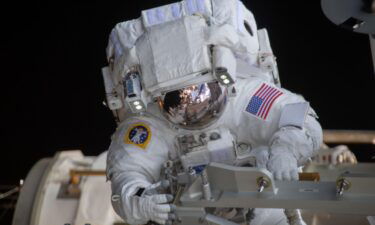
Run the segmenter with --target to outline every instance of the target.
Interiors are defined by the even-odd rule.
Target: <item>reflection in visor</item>
[[[164,101],[160,100],[160,106],[164,115],[170,122],[183,128],[190,129],[202,128],[211,124],[216,121],[224,110],[226,103],[227,90],[216,82],[206,83],[198,85],[193,85],[179,90],[168,92],[165,96]]]

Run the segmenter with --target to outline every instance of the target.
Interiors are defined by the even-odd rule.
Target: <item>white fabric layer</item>
[[[277,152],[287,152],[294,156],[297,161],[299,166],[303,166],[310,157],[316,155],[321,146],[322,140],[322,129],[319,123],[312,117],[308,116],[306,119],[303,129],[301,129],[294,127],[284,127],[279,130],[275,133],[270,141],[270,150],[271,154],[280,154]]]
[[[255,208],[253,214],[254,212],[254,219],[251,220],[250,225],[289,225],[289,224],[286,217],[285,218],[284,210],[282,209],[271,209]]]
[[[157,132],[160,130],[165,130],[164,125],[159,122],[154,120],[151,122],[148,118],[142,119],[132,118],[126,121],[119,126],[116,133],[112,137],[112,141],[108,155],[107,162],[107,175],[112,183],[112,204],[116,212],[120,216],[123,218],[133,218],[131,214],[126,214],[124,209],[139,187],[145,188],[158,181],[162,164],[168,159],[168,151],[171,143],[167,144],[166,140],[167,134],[165,133]],[[142,122],[150,127],[152,138],[146,150],[144,150],[136,146],[124,143],[124,138],[129,126],[135,122],[137,123]]]
[[[288,126],[294,126],[300,128],[302,128],[305,121],[306,116],[310,108],[309,103],[307,102],[302,102],[304,103],[287,104],[283,109],[279,123],[279,128],[285,127]]]
[[[267,168],[273,175],[275,180],[298,180],[298,169],[297,160],[293,155],[289,149],[282,148],[276,147],[272,147],[271,149],[270,156],[269,160],[267,164]]]
[[[207,25],[205,19],[199,16],[192,16],[188,17],[184,17],[171,23],[150,27],[146,33],[137,41],[137,52],[141,65],[143,81],[146,89],[151,92],[165,86],[168,87],[178,84],[181,78],[188,78],[193,79],[202,72],[210,70],[211,66],[208,47],[205,43],[204,29]]]
[[[242,50],[235,52],[236,55],[247,63],[254,66],[257,62],[259,49],[259,44],[257,30],[257,26],[253,14],[245,7],[241,1],[237,0],[228,0],[224,1],[220,0],[212,0],[213,15],[213,19],[212,24],[215,25],[225,24],[229,24],[236,28],[238,32],[239,39],[239,43],[237,48]]]
[[[177,20],[183,17],[183,16],[187,16],[197,14],[203,15],[206,17],[210,17],[212,13],[211,8],[211,0],[186,0],[183,1],[158,7],[142,11],[142,20],[145,27],[148,28],[152,26],[161,24],[166,23]]]
[[[226,47],[216,46],[213,51],[213,54],[214,66],[216,69],[219,68],[225,68],[229,74],[231,79],[234,81],[236,80],[236,76],[235,78],[236,72],[236,60],[234,56],[232,51]]]
[[[133,48],[137,39],[143,34],[143,30],[142,23],[140,19],[133,19],[135,20],[124,21],[126,22],[118,23],[112,31],[109,38],[109,42],[107,48],[107,56],[108,62],[112,58],[118,59],[122,55],[123,55],[125,51],[129,51],[129,49]]]
[[[112,189],[113,193],[121,196],[132,196],[139,187],[146,187],[158,181],[162,164],[167,160],[169,155],[174,155],[175,146],[173,142],[176,135],[190,132],[190,131],[172,128],[163,118],[158,110],[156,104],[148,108],[148,113],[143,116],[128,115],[127,120],[121,124],[116,132],[113,136],[108,156],[107,172],[112,184]],[[216,123],[206,129],[212,129],[218,127],[224,127],[230,130],[234,136],[237,143],[247,143],[254,148],[268,146],[271,150],[271,154],[277,154],[276,149],[281,149],[287,153],[288,160],[295,161],[294,166],[301,165],[310,157],[312,156],[319,147],[322,141],[322,131],[319,124],[314,117],[308,115],[302,129],[286,127],[279,129],[279,122],[283,108],[286,104],[305,102],[303,98],[284,89],[279,89],[284,93],[273,103],[266,120],[261,119],[247,112],[246,108],[250,100],[255,93],[264,82],[262,79],[242,79],[238,81],[236,87],[238,95],[229,101],[223,114]],[[125,144],[123,140],[126,132],[131,125],[138,122],[142,122],[146,124],[151,128],[152,136],[151,140],[146,149],[144,150],[133,145]],[[124,211],[122,201],[128,199],[123,197],[114,204],[117,213],[124,219],[128,216]]]

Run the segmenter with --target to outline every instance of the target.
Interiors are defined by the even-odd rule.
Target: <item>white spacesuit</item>
[[[175,217],[170,213],[174,207],[168,203],[172,196],[156,193],[166,183],[160,182],[162,165],[168,160],[178,158],[179,142],[184,138],[199,134],[201,138],[211,140],[220,140],[219,144],[207,144],[210,154],[202,156],[182,159],[182,163],[187,169],[214,161],[223,162],[234,165],[243,165],[249,155],[256,156],[256,166],[266,168],[273,173],[275,179],[298,180],[298,167],[302,166],[319,148],[322,142],[322,131],[314,112],[302,97],[279,87],[277,69],[265,30],[258,30],[252,14],[237,0],[187,0],[165,6],[143,11],[141,18],[118,24],[112,32],[107,52],[110,67],[103,69],[108,105],[120,123],[112,139],[107,161],[107,175],[112,184],[112,202],[115,210],[128,224],[143,224],[152,221],[162,224]],[[251,224],[278,224],[286,221],[285,216],[275,211],[279,217],[271,220],[264,215],[271,210],[255,210],[255,217]]]

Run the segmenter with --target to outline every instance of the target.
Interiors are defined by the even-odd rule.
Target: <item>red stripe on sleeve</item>
[[[277,95],[276,95],[270,104],[269,108],[267,109],[266,113],[263,118],[264,119],[266,119],[270,110],[271,109],[273,104],[275,100],[283,94],[283,92],[281,92]]]

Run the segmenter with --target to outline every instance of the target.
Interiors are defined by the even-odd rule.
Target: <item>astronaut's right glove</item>
[[[175,206],[168,203],[173,200],[173,196],[168,194],[158,194],[158,189],[162,189],[169,185],[164,182],[165,181],[161,181],[144,188],[141,187],[134,190],[134,192],[130,195],[123,195],[121,198],[122,207],[120,206],[125,215],[126,221],[129,224],[145,224],[151,221],[160,224],[165,224],[171,220],[175,219],[175,215],[171,213],[175,210]]]
[[[267,168],[273,175],[275,180],[298,180],[298,169],[297,160],[290,150],[279,147],[279,148],[275,149],[275,148],[270,152],[270,156],[269,160],[267,164]]]
[[[126,214],[131,216],[138,221],[143,220],[145,225],[148,221],[152,221],[156,222],[160,224],[166,224],[167,220],[174,219],[174,215],[169,213],[173,211],[174,207],[173,205],[168,204],[174,197],[170,195],[160,194],[154,194],[156,195],[136,196],[136,195],[129,198],[127,202],[124,206],[126,211],[132,211]],[[131,218],[127,218],[129,222]]]

